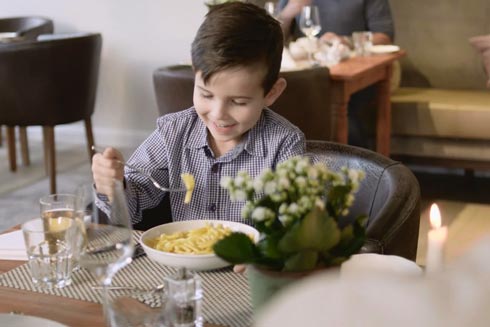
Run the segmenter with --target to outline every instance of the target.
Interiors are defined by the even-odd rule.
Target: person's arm
[[[278,19],[280,21],[284,36],[284,39],[287,40],[290,35],[292,24],[296,16],[300,14],[303,6],[311,4],[312,0],[289,0],[279,14]]]
[[[469,39],[470,44],[481,53],[483,64],[488,78],[487,81],[487,87],[490,88],[490,34],[486,35],[476,36]]]
[[[384,44],[389,44],[393,43],[394,39],[394,28],[393,19],[391,14],[391,10],[389,4],[387,0],[366,0],[365,14],[367,23],[367,29],[373,32],[373,45]]]

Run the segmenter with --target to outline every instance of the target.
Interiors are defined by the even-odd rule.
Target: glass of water
[[[60,217],[55,218],[37,218],[24,223],[22,227],[28,259],[28,264],[30,268],[33,283],[42,288],[61,288],[70,285],[74,250],[79,242],[80,234],[74,220],[70,218]]]
[[[310,45],[308,48],[308,52],[310,64],[317,65],[318,63],[314,58],[314,53],[316,46],[317,41],[316,36],[320,33],[321,29],[321,24],[318,7],[316,6],[304,6],[302,9],[299,21],[299,26],[301,30],[309,40]]]

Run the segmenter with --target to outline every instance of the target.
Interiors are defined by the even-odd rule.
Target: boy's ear
[[[285,79],[281,77],[274,83],[274,84],[270,91],[268,93],[265,97],[265,104],[267,107],[273,104],[276,100],[282,93],[285,89],[287,85],[287,83]]]

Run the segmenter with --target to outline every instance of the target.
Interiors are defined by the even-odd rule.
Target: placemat
[[[203,304],[203,311],[204,321],[219,325],[243,327],[252,325],[252,310],[250,300],[250,293],[246,275],[235,273],[229,268],[216,270],[196,273],[201,277],[204,295]],[[87,270],[80,269],[72,273],[72,284],[64,288],[47,290],[36,287],[32,282],[28,265],[24,264],[10,271],[0,275],[0,285],[20,289],[98,303],[102,303],[102,292],[91,287],[98,284],[95,279]],[[133,286],[143,289],[150,289],[155,286],[163,283],[163,277],[175,274],[177,269],[158,264],[150,260],[146,255],[138,258],[117,273],[113,280],[113,285],[124,286]],[[135,238],[139,238],[139,233],[135,231]]]

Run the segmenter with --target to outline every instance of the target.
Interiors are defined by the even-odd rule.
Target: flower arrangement
[[[253,180],[247,172],[240,171],[235,178],[223,177],[220,185],[228,190],[232,201],[245,201],[242,211],[242,217],[252,221],[261,234],[259,242],[255,245],[248,236],[240,233],[233,233],[215,244],[214,251],[220,257],[233,264],[249,263],[277,271],[305,271],[317,268],[338,265],[360,250],[365,241],[365,224],[367,217],[363,214],[350,223],[346,217],[354,200],[354,196],[364,175],[362,171],[343,168],[340,173],[333,172],[322,163],[311,164],[309,158],[297,156],[277,165],[276,170],[266,169]]]

